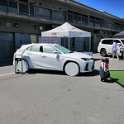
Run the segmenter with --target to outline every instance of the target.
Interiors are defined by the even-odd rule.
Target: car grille
[[[88,71],[88,64],[87,62],[84,70],[87,71]]]
[[[84,71],[93,70],[94,69],[94,65],[95,63],[93,62],[91,67],[91,63],[86,63],[84,70]]]

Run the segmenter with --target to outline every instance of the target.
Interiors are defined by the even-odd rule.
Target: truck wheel
[[[101,53],[100,51],[101,56],[105,57],[107,54],[106,49],[101,49]]]

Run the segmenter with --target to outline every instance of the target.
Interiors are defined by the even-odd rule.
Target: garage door
[[[12,61],[14,51],[14,47],[13,34],[11,33],[0,33],[0,67],[1,65],[5,65],[13,62]]]
[[[15,33],[15,47],[16,49],[20,48],[23,44],[27,44],[31,43],[31,35],[30,34],[20,33]]]

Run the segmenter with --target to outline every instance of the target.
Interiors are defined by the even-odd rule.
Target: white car
[[[124,38],[103,38],[105,39],[101,39],[101,42],[100,40],[99,44],[97,48],[97,50],[101,55],[101,56],[105,57],[107,55],[112,55],[112,48],[114,40],[116,42],[117,42],[120,47],[120,56],[122,56],[122,53],[124,49]]]
[[[24,45],[19,49],[15,52],[13,62],[16,68],[15,69],[16,72],[25,72],[29,70],[30,69],[56,70],[61,71],[65,71],[66,74],[70,76],[75,76],[79,74],[77,73],[84,72],[90,72],[94,70],[94,61],[92,57],[92,56],[89,55],[84,53],[78,52],[73,52],[66,48],[57,44],[50,44],[38,43],[36,44],[32,44]]]

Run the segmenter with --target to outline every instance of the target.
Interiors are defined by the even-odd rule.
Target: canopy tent
[[[67,22],[64,23],[64,24],[53,29],[48,31],[41,32],[41,36],[48,37],[91,37],[91,33],[86,31],[81,30],[73,26]]]
[[[85,37],[83,38],[88,37],[90,39],[89,44],[89,52],[91,48],[91,33],[86,31],[81,30],[75,27],[67,22],[66,22],[60,26],[57,27],[51,30],[47,31],[41,32],[41,37],[67,37],[68,39],[68,47],[70,50],[70,38],[77,37]]]
[[[123,38],[124,38],[124,31],[122,31],[114,35],[114,37]]]
[[[68,37],[68,42],[68,46],[70,46],[70,39],[69,38],[72,37],[89,37],[90,39],[89,47],[89,51],[90,51],[91,45],[91,33],[86,31],[81,30],[73,26],[67,22],[66,22],[60,26],[57,27],[51,30],[47,31],[41,32],[41,37]]]

